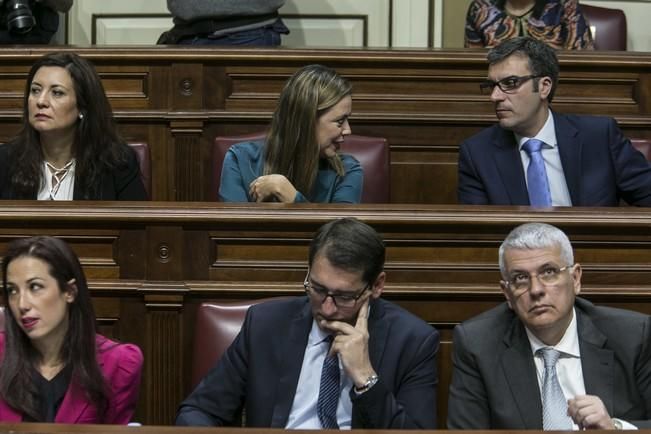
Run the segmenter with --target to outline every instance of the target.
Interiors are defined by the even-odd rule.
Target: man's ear
[[[545,77],[540,78],[538,82],[538,89],[540,96],[541,100],[547,100],[549,95],[551,92],[553,86],[553,82],[551,78],[547,76],[543,76]]]
[[[510,298],[510,292],[508,282],[504,281],[505,280],[500,280],[500,285],[502,292],[504,295],[506,299],[508,307],[512,310],[513,309]]]
[[[69,303],[73,303],[76,298],[78,291],[77,284],[76,286],[76,281],[74,278],[67,282],[67,288],[65,292],[66,294],[66,302]]]
[[[371,298],[379,298],[381,295],[383,291],[385,283],[386,278],[386,274],[384,271],[380,273],[371,287]]]

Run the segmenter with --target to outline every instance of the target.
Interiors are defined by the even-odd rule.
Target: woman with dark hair
[[[96,333],[94,311],[85,277],[77,257],[66,243],[53,237],[36,237],[12,241],[2,264],[5,314],[5,331],[0,333],[0,422],[34,421],[39,422],[127,424],[135,411],[139,388],[143,359],[138,346],[114,342]]]
[[[44,55],[34,64],[29,72],[24,99],[23,116],[23,126],[18,136],[0,148],[0,198],[9,199],[70,200],[147,200],[147,195],[141,179],[138,163],[135,154],[117,132],[109,102],[99,77],[91,63],[73,53],[61,52]]]
[[[520,36],[529,36],[544,42],[556,49],[594,49],[594,44],[588,23],[581,12],[577,0],[472,0],[467,13],[465,31],[465,47],[470,48],[495,47],[505,40]]]
[[[359,203],[361,199],[363,178],[362,166],[353,156],[338,153],[339,146],[351,131],[348,119],[352,110],[352,88],[349,82],[331,69],[320,65],[309,65],[296,72],[285,84],[264,143],[246,142],[233,145],[227,153],[224,160],[219,193],[220,200],[228,202],[271,201],[288,203],[297,202],[330,202]]]

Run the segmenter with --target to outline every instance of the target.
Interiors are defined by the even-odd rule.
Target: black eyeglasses
[[[488,80],[483,81],[480,85],[480,90],[482,94],[486,95],[490,95],[493,91],[496,86],[504,93],[513,93],[528,80],[534,79],[542,77],[541,75],[528,75],[526,76],[510,76],[502,79],[498,81]]]
[[[340,308],[350,308],[355,306],[357,302],[370,287],[370,284],[368,284],[360,290],[353,291],[357,294],[350,294],[334,293],[327,288],[319,286],[316,286],[309,281],[309,271],[304,281],[303,285],[307,294],[312,296],[321,303],[324,303],[327,297],[331,297],[335,305]]]

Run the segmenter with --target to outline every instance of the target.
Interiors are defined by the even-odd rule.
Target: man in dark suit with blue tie
[[[490,94],[499,123],[466,140],[460,145],[458,167],[458,201],[462,204],[527,205],[540,207],[557,206],[617,206],[622,199],[632,205],[651,206],[651,166],[623,135],[614,119],[608,117],[565,115],[554,112],[549,108],[557,86],[559,66],[555,51],[544,43],[529,37],[520,37],[505,41],[488,52],[488,79],[481,84],[482,93]]]
[[[374,428],[379,429],[436,428],[437,355],[440,337],[434,328],[396,305],[380,299],[386,276],[384,270],[385,246],[377,231],[352,217],[333,221],[321,227],[310,244],[308,270],[304,283],[306,296],[261,303],[250,308],[240,333],[221,359],[179,408],[176,425],[220,426],[237,424],[244,408],[246,426],[301,429]]]

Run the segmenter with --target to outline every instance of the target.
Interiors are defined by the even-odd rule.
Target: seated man
[[[437,355],[439,343],[438,332],[423,321],[394,304],[380,299],[386,276],[384,271],[385,249],[382,239],[374,229],[355,219],[348,218],[333,221],[320,228],[310,245],[308,271],[304,284],[307,296],[261,303],[250,308],[241,331],[223,357],[179,408],[176,425],[220,426],[236,424],[244,407],[246,426],[302,429],[372,428],[391,429],[415,428],[432,429],[436,426]]]
[[[553,112],[549,108],[556,90],[559,73],[559,64],[554,50],[541,41],[526,37],[519,37],[504,42],[488,52],[488,79],[481,84],[482,91],[490,94],[499,123],[466,140],[460,145],[458,167],[458,202],[464,204],[529,205],[538,207],[561,206],[617,206],[622,198],[631,205],[651,206],[651,166],[623,135],[614,119],[607,117],[565,115]]]
[[[459,325],[454,330],[453,372],[448,405],[448,429],[526,429],[544,430],[651,428],[651,317],[640,313],[607,307],[598,307],[577,296],[581,289],[581,265],[574,263],[571,243],[563,232],[548,224],[530,223],[515,228],[502,243],[499,252],[502,290],[507,298],[505,303]]]

